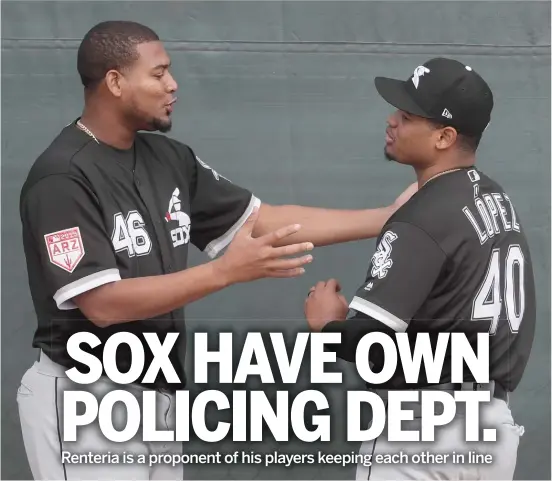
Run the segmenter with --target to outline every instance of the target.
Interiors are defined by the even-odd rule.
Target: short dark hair
[[[457,130],[457,144],[460,149],[466,152],[475,153],[478,147],[482,137],[482,133],[474,134],[463,132]],[[429,121],[435,129],[441,129],[446,127],[448,125],[431,120]]]
[[[83,85],[87,89],[93,89],[99,84],[109,70],[122,70],[130,66],[138,57],[136,46],[144,42],[158,41],[159,37],[153,30],[146,26],[135,22],[127,21],[105,21],[94,26],[85,35],[79,47],[77,57],[77,69]]]
[[[476,152],[482,137],[482,134],[471,134],[457,133],[457,141],[460,149],[469,152]]]

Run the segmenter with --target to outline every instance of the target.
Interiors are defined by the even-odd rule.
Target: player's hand
[[[313,261],[312,255],[290,258],[284,256],[291,256],[309,251],[314,248],[312,243],[306,242],[278,247],[274,245],[283,239],[295,233],[300,229],[300,225],[292,225],[281,228],[257,238],[252,237],[253,230],[258,217],[258,209],[255,209],[236,235],[223,256],[218,261],[217,267],[226,280],[228,284],[251,281],[263,278],[288,278],[302,275],[305,271],[303,266]]]
[[[418,183],[414,182],[407,187],[396,199],[393,204],[394,210],[397,210],[402,206],[418,191]]]
[[[321,281],[311,288],[304,304],[304,310],[307,321],[311,330],[316,332],[320,331],[328,322],[336,320],[345,320],[347,314],[349,309],[348,304],[344,296],[340,293],[341,287],[338,281],[334,279],[326,281]]]

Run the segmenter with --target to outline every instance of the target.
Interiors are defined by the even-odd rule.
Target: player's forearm
[[[282,243],[311,242],[316,246],[322,246],[377,237],[387,220],[396,210],[395,206],[384,207],[375,209],[355,210],[347,210],[329,209],[291,205],[275,206],[263,205],[260,210],[259,219],[255,228],[254,235],[259,236],[285,225],[296,223],[301,224],[301,230],[297,233],[286,238]]]
[[[172,274],[146,277],[125,279],[99,287],[80,296],[75,302],[88,319],[101,327],[159,316],[170,312],[222,289],[228,285],[228,277],[219,274],[216,260],[205,264]]]

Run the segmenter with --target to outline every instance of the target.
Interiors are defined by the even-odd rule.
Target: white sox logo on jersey
[[[191,219],[186,213],[181,210],[181,202],[179,198],[180,193],[178,188],[175,188],[170,199],[168,210],[165,215],[166,222],[177,221],[179,226],[170,231],[172,242],[173,240],[173,247],[175,247],[189,243],[190,237]]]
[[[390,258],[392,248],[391,243],[395,241],[398,237],[393,231],[386,231],[383,235],[377,248],[376,251],[372,257],[372,264],[371,275],[380,279],[384,278],[393,264],[393,262]]]

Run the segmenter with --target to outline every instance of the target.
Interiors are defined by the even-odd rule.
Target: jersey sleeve
[[[365,281],[356,292],[349,306],[353,311],[367,315],[379,321],[396,332],[406,331],[409,323],[427,297],[435,283],[445,263],[446,255],[435,241],[421,229],[411,224],[397,222],[386,227],[379,238],[377,248],[371,259],[370,267]]]
[[[203,161],[192,151],[193,163],[193,179],[191,191],[191,242],[202,251],[207,253],[208,257],[213,258],[232,241],[233,237],[256,207],[260,206],[261,201],[248,190],[234,184]]]
[[[382,332],[391,336],[395,331],[379,321],[361,312],[355,312],[352,316],[347,318],[346,320],[332,321],[325,325],[321,332],[328,332],[339,333],[341,336],[341,343],[331,344],[326,346],[328,351],[336,353],[337,357],[349,362],[355,362],[356,358],[356,352],[358,344],[365,335],[372,332]],[[383,359],[381,347],[376,344],[370,350],[370,360],[374,365],[378,366],[378,370],[382,368],[379,362]]]
[[[76,296],[94,288],[121,279],[109,235],[106,231],[100,209],[94,194],[81,179],[65,175],[52,175],[38,181],[21,200],[21,217],[26,248],[35,252],[39,261],[38,265],[29,265],[28,269],[42,271],[38,277],[42,278],[47,290],[52,296],[59,310],[68,310],[78,308],[71,300]]]

